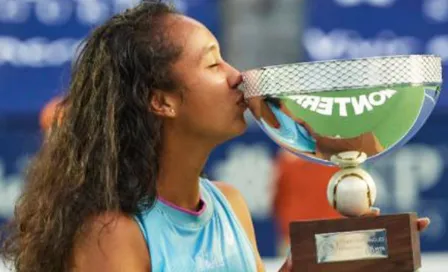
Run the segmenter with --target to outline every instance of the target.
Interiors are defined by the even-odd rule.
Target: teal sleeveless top
[[[203,271],[226,272],[249,272],[256,271],[256,264],[254,251],[250,242],[226,198],[214,184],[206,179],[200,179],[200,186],[202,206],[201,211],[195,212],[185,210],[159,198],[152,209],[135,216],[146,241],[150,253],[152,272],[199,272]]]

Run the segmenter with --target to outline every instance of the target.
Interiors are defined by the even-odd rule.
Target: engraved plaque
[[[325,263],[359,260],[378,259],[387,258],[388,256],[387,234],[385,229],[374,229],[372,230],[367,230],[329,233],[315,234],[315,240],[317,252],[317,263]]]

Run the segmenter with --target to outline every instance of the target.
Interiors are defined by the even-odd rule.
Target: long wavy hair
[[[151,207],[156,197],[156,179],[158,174],[161,139],[162,121],[149,110],[149,102],[154,90],[176,91],[178,86],[171,70],[172,64],[180,57],[181,49],[172,42],[166,33],[167,27],[164,17],[177,13],[172,6],[156,1],[144,1],[137,6],[113,17],[92,32],[87,39],[73,68],[69,90],[61,105],[62,122],[53,124],[52,131],[33,160],[27,174],[24,191],[16,205],[13,221],[4,236],[1,251],[2,256],[11,263],[17,272],[50,272],[69,271],[73,263],[72,257],[75,238],[86,226],[88,218],[110,211],[128,214],[135,214]]]

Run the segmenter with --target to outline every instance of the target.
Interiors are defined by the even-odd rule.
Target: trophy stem
[[[371,176],[364,170],[358,167],[366,160],[367,156],[365,153],[356,151],[347,151],[332,156],[331,160],[342,169],[334,174],[330,180],[327,189],[327,198],[330,205],[343,215],[349,217],[360,216],[369,212],[376,199],[376,186]]]

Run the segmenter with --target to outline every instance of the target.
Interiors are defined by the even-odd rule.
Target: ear
[[[168,118],[172,118],[176,117],[176,116],[178,109],[179,102],[177,98],[175,93],[169,93],[158,90],[155,90],[150,100],[150,110],[155,114],[158,116]]]

